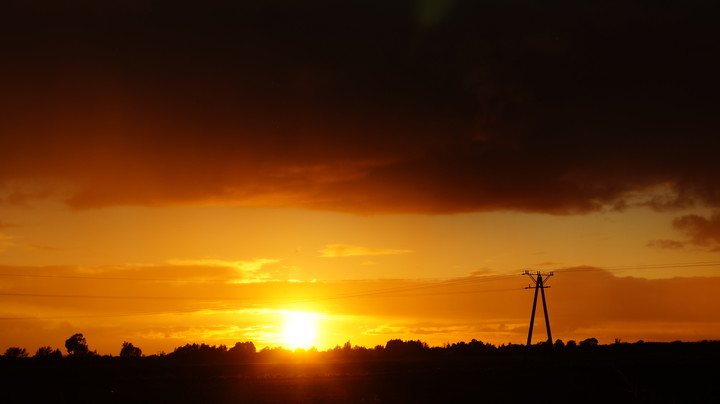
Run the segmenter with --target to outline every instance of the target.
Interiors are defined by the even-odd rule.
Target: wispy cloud
[[[543,262],[534,264],[534,266],[550,266],[567,265],[571,265],[571,264],[567,262],[557,261],[547,261]]]
[[[258,258],[248,261],[232,261],[216,259],[203,259],[185,260],[177,259],[167,260],[168,264],[178,266],[206,267],[227,268],[231,268],[239,272],[242,277],[229,282],[232,283],[248,283],[266,281],[270,279],[270,273],[260,271],[266,265],[277,263],[280,259]]]
[[[243,272],[253,272],[259,270],[265,265],[279,262],[279,259],[272,259],[260,258],[248,261],[231,261],[216,259],[203,259],[185,260],[177,259],[167,260],[168,264],[182,266],[199,266],[224,267],[233,268]]]
[[[16,237],[3,234],[0,234],[0,254],[7,250],[9,248],[18,246],[19,244],[14,241],[12,241],[18,238]]]
[[[656,240],[652,240],[647,243],[647,246],[650,247],[664,249],[681,249],[685,247],[687,243],[675,240],[663,239],[658,239]]]
[[[478,269],[471,271],[469,275],[472,276],[481,276],[492,275],[496,273],[495,271],[489,268],[478,268]]]
[[[715,211],[710,218],[697,215],[687,215],[676,218],[673,222],[673,227],[683,233],[688,238],[690,243],[699,246],[705,246],[714,247],[713,250],[720,248],[720,211]]]
[[[412,250],[394,249],[370,248],[366,247],[341,244],[330,244],[318,251],[321,257],[338,257],[357,256],[380,255],[394,255],[405,254],[413,252]]]
[[[0,233],[0,254],[11,248],[17,248],[29,250],[40,251],[58,251],[63,249],[61,248],[47,245],[33,244],[27,244],[17,241],[23,239],[23,236],[18,236]],[[14,227],[14,225],[6,225],[0,222],[0,230],[4,227]]]
[[[15,227],[17,227],[17,225],[13,223],[5,222],[7,221],[0,220],[0,229]]]

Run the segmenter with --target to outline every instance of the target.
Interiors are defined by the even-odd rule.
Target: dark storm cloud
[[[713,246],[715,250],[720,251],[720,213],[715,212],[709,219],[698,215],[687,215],[676,218],[673,222],[673,227],[686,235],[689,239],[691,243],[700,246]]]
[[[0,113],[4,147],[0,151],[0,189],[6,197],[23,193],[17,183],[73,184],[69,202],[77,207],[211,203],[294,206],[365,213],[398,212],[439,213],[503,209],[571,214],[638,202],[631,196],[650,189],[664,196],[643,202],[655,206],[682,206],[696,201],[720,205],[719,172],[716,168],[718,63],[715,22],[707,2],[685,2],[682,6],[592,2],[568,5],[512,1],[445,1],[437,7],[430,1],[203,2],[193,6],[169,2],[138,1],[109,3],[77,2],[73,6],[20,2],[3,6]]]

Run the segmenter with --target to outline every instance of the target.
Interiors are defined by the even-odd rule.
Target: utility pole
[[[548,278],[555,274],[551,272],[543,274],[538,271],[533,274],[526,270],[522,275],[528,275],[533,282],[535,286],[529,285],[524,289],[535,289],[531,316],[527,341],[527,346],[531,346],[531,342],[533,329],[536,310],[538,295],[538,290],[540,291],[542,299],[543,308],[548,339],[548,344],[553,345],[552,337],[544,289],[550,287],[546,285]]]

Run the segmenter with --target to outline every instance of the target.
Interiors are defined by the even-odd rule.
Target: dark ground
[[[696,352],[677,354],[647,352],[641,355],[598,351],[588,353],[560,354],[548,352],[479,358],[430,358],[351,362],[268,364],[191,363],[162,358],[121,359],[117,358],[96,358],[89,360],[74,360],[70,358],[42,361],[31,358],[17,359],[4,358],[0,363],[1,403],[69,402],[76,403],[174,403],[179,402],[238,403],[445,403],[449,402],[508,403],[522,402],[541,403],[703,403],[718,402],[717,382],[720,375],[720,361],[716,352]]]

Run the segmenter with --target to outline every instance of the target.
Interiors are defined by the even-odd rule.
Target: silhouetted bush
[[[580,342],[580,347],[585,348],[590,348],[598,346],[598,341],[597,339],[593,337],[594,338],[588,338]]]
[[[456,343],[446,345],[444,350],[453,356],[458,357],[468,357],[486,354],[498,350],[494,345],[484,343],[473,338],[469,343],[463,341]]]
[[[95,354],[89,351],[86,340],[82,333],[77,333],[68,338],[65,342],[65,346],[67,350],[69,355],[75,357],[81,357],[92,356]]]
[[[130,342],[123,342],[122,347],[120,351],[120,358],[137,358],[142,356],[142,351],[140,348],[136,347]]]
[[[524,352],[529,348],[533,348],[533,346],[529,347],[525,346],[526,345],[508,343],[507,345],[502,345],[498,348],[498,352],[505,354],[516,354]]]
[[[228,351],[225,345],[213,346],[202,344],[192,343],[194,344],[187,344],[181,347],[178,347],[171,353],[167,356],[182,360],[197,361],[216,361],[225,359],[225,355]]]
[[[292,351],[290,351],[281,347],[265,347],[257,353],[257,357],[259,361],[268,363],[272,363],[290,361],[292,358]]]
[[[389,356],[394,357],[399,357],[418,356],[422,354],[424,350],[428,349],[427,344],[419,340],[412,340],[404,341],[400,339],[394,339],[388,341],[385,346],[384,352]]]
[[[24,358],[28,357],[28,353],[27,353],[25,348],[14,347],[11,347],[7,348],[3,356],[9,358]]]
[[[232,347],[228,351],[232,358],[238,360],[248,360],[254,357],[256,353],[256,348],[253,343],[248,341],[249,342],[238,342]]]
[[[58,349],[54,349],[50,346],[44,346],[39,348],[38,349],[33,357],[38,358],[47,359],[52,358],[62,358],[62,352]]]

